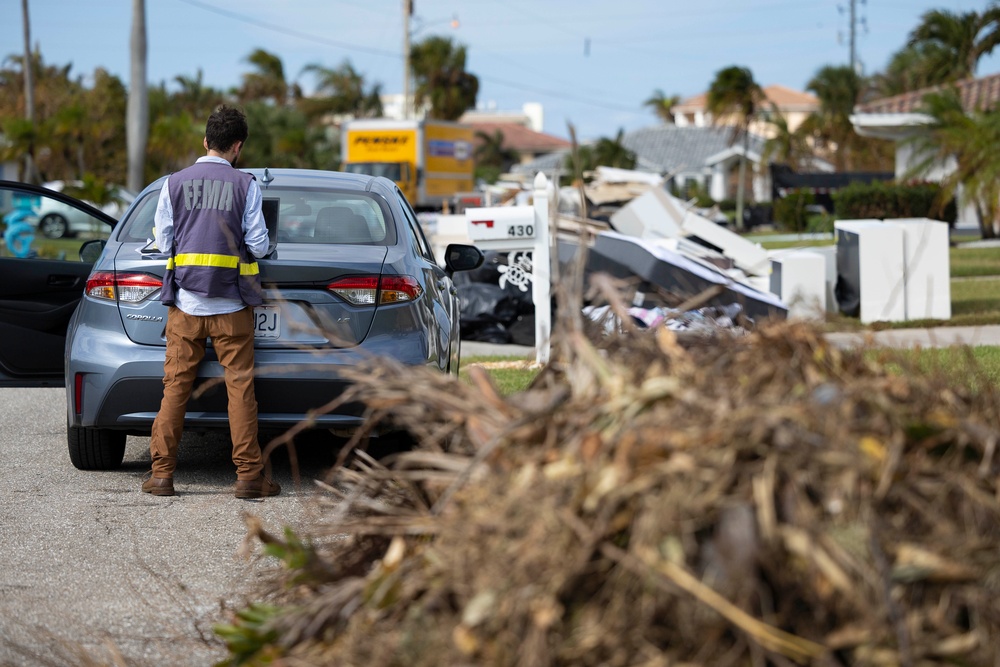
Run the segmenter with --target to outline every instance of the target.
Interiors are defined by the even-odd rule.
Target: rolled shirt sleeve
[[[160,192],[154,217],[154,237],[157,249],[166,254],[170,254],[172,250],[174,234],[173,225],[173,213],[168,184],[169,178],[164,181]]]
[[[262,210],[262,194],[257,181],[252,180],[247,193],[247,204],[242,224],[245,242],[249,250],[255,257],[260,258],[267,254],[269,238]]]

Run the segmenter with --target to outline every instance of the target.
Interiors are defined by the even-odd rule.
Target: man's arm
[[[164,254],[171,254],[172,250],[174,237],[172,204],[170,199],[168,185],[169,177],[164,183],[161,189],[154,217],[154,236],[157,248]]]
[[[244,233],[244,240],[251,253],[258,258],[264,257],[267,253],[269,242],[268,233],[262,211],[262,195],[258,183],[252,179],[247,194],[247,204],[242,224]]]

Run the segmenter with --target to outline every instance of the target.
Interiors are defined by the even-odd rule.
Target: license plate
[[[276,339],[280,337],[280,309],[276,306],[258,306],[254,308],[254,332],[255,338],[272,339]]]

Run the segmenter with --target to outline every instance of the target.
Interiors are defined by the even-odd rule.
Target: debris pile
[[[406,426],[421,440],[417,449],[378,462],[362,453],[330,474],[324,519],[308,536],[278,535],[250,518],[250,535],[286,562],[264,605],[247,611],[228,636],[239,636],[242,665],[284,656],[287,665],[873,665],[1000,665],[1000,463],[996,457],[998,402],[993,389],[973,394],[937,375],[908,368],[905,359],[831,347],[811,324],[765,321],[745,335],[684,339],[664,326],[591,337],[579,320],[562,323],[554,339],[553,360],[522,395],[499,397],[482,369],[470,368],[470,382],[377,361],[356,373],[351,397],[368,403],[372,424],[386,418]]]

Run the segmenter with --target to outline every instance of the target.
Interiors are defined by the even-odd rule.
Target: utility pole
[[[850,20],[850,68],[852,72],[856,72],[856,0],[850,0]]]
[[[413,12],[413,0],[402,0],[403,4],[403,51],[404,61],[403,84],[403,119],[410,119],[410,71],[411,67],[410,58],[410,22]]]
[[[851,0],[847,0],[847,8],[840,4],[837,5],[838,13],[842,15],[846,12],[849,17],[849,61],[851,70],[858,74],[864,66],[863,62],[859,59],[857,49],[857,36],[859,24],[863,29],[867,34],[867,20],[863,13],[859,18],[858,13],[858,4],[865,6],[868,0]],[[843,44],[843,33],[838,30],[838,43]]]

